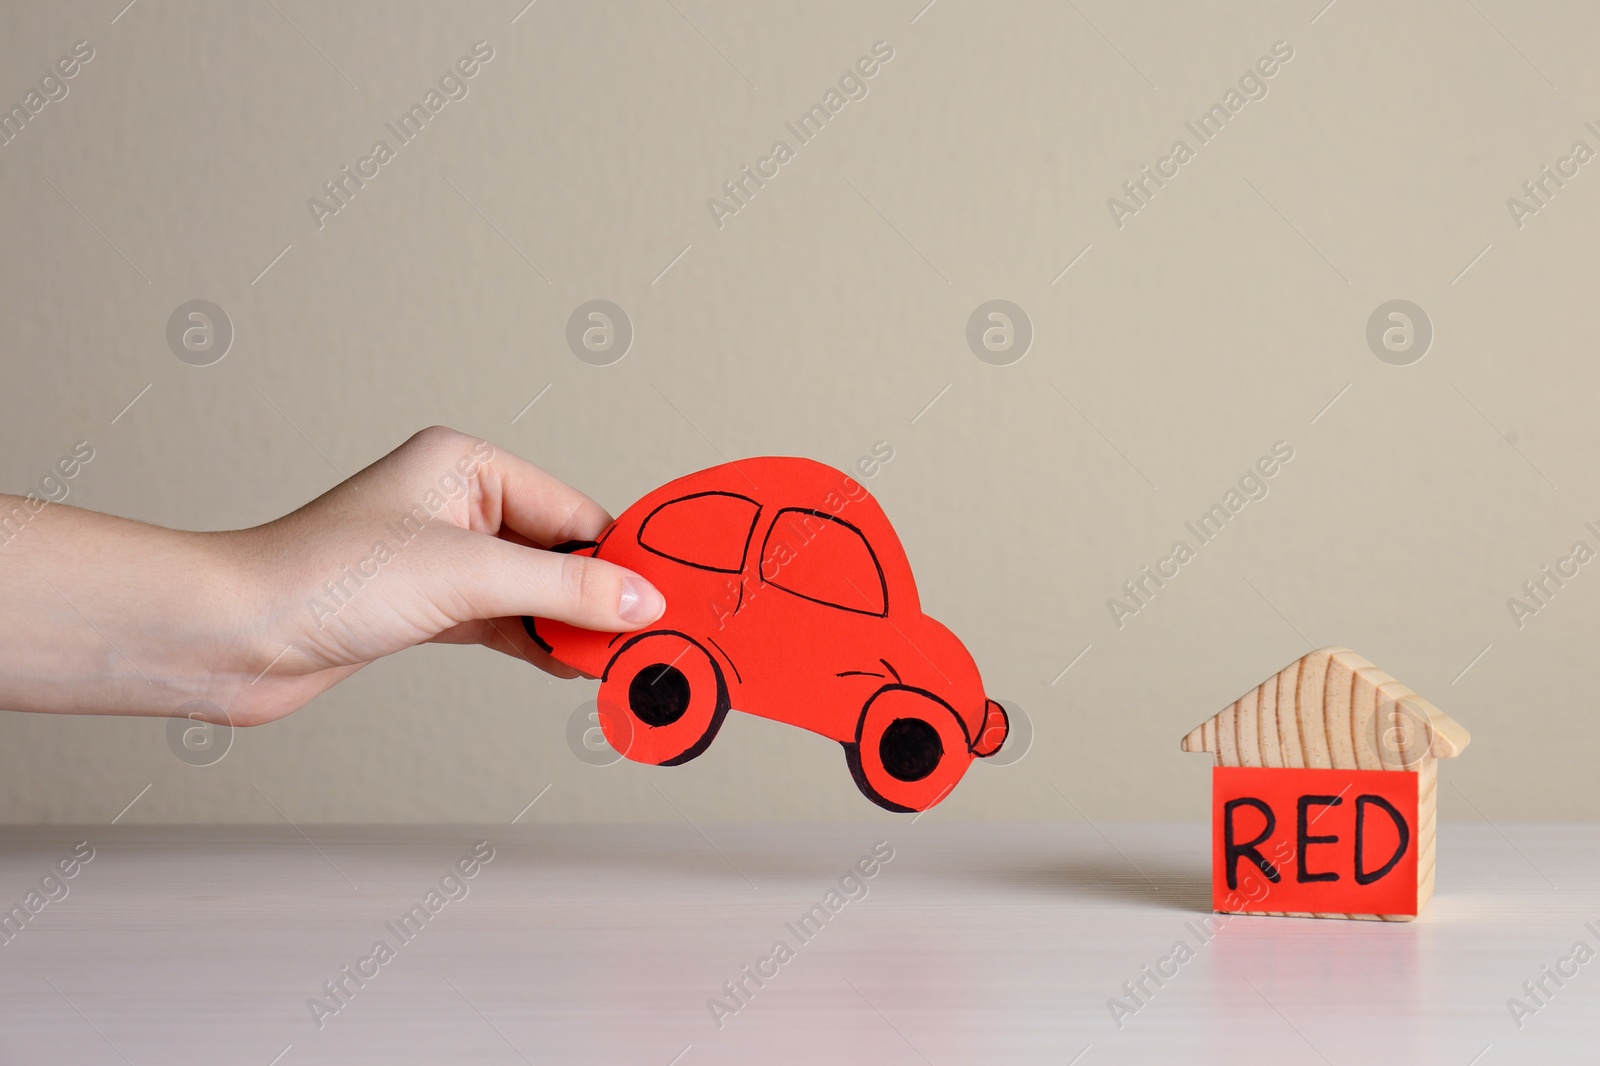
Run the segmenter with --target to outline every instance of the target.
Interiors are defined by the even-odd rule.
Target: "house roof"
[[[1416,770],[1429,758],[1454,758],[1469,744],[1470,736],[1462,726],[1366,659],[1343,647],[1330,647],[1314,651],[1293,662],[1184,736],[1181,750],[1214,752],[1218,766]]]

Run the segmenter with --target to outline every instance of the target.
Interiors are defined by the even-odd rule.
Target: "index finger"
[[[538,545],[551,546],[572,540],[594,541],[615,519],[590,497],[529,462],[491,444],[492,454],[479,464],[476,481],[478,486],[471,518],[472,528],[495,534],[505,528]]]

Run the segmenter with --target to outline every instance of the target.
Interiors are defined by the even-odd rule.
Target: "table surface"
[[[38,908],[0,938],[0,1063],[597,1063],[866,1062],[889,1064],[1210,1062],[1499,1064],[1590,1061],[1600,1041],[1600,970],[1575,943],[1600,944],[1599,827],[1445,824],[1440,831],[1438,893],[1422,919],[1404,924],[1254,917],[1228,918],[1205,939],[1196,931],[1209,912],[1207,828],[1201,825],[951,825],[930,818],[872,825],[347,827],[40,827],[0,829],[0,908]],[[94,853],[68,880],[40,882],[83,840]],[[867,879],[842,881],[874,848],[893,855]],[[448,877],[482,840],[490,861]],[[1522,983],[1543,978],[1549,994],[1530,999]],[[1167,976],[1159,987],[1143,971],[1164,959]],[[1143,979],[1146,991],[1129,1000],[1123,983]],[[816,906],[827,920],[797,925]],[[1514,1019],[1512,996],[1529,1009]]]

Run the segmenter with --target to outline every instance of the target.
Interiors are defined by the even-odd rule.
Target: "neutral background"
[[[1600,123],[1600,13],[1588,5],[1466,0],[1395,7],[1372,0],[1277,3],[810,3],[779,7],[672,0],[619,4],[189,3],[8,5],[0,21],[0,102],[9,108],[80,39],[96,56],[0,155],[5,251],[0,256],[0,486],[24,492],[80,439],[95,449],[67,502],[174,526],[222,530],[287,512],[433,422],[478,434],[536,461],[618,511],[660,482],[733,456],[798,453],[846,467],[885,440],[895,456],[870,482],[905,541],[927,609],[966,640],[993,695],[1021,707],[1035,734],[1024,758],[975,767],[936,820],[1203,818],[1209,764],[1176,749],[1183,732],[1314,645],[1349,644],[1458,718],[1475,736],[1467,755],[1442,769],[1445,818],[1590,819],[1600,815],[1593,694],[1600,567],[1587,567],[1519,629],[1506,602],[1600,521],[1594,306],[1600,183],[1587,166],[1519,229],[1505,202]],[[593,691],[480,649],[422,648],[374,665],[282,723],[236,734],[222,762],[194,768],[173,755],[165,721],[0,715],[0,821],[71,822],[136,821],[500,821],[522,821],[888,819],[854,790],[835,744],[738,714],[703,758],[678,769],[586,765],[568,747],[568,720]],[[1280,439],[1295,458],[1146,608],[1118,629],[1106,603]],[[396,159],[319,230],[305,204],[481,39],[495,57]],[[706,204],[880,40],[895,58],[722,229]],[[1155,159],[1280,39],[1295,58],[1121,229],[1106,200]],[[164,336],[173,309],[197,297],[220,304],[237,334],[225,359],[203,368],[176,359]],[[974,308],[999,297],[1023,307],[1037,335],[1025,358],[1007,367],[980,362],[964,338]],[[620,363],[592,367],[567,348],[567,317],[593,297],[623,306],[637,337]],[[1419,363],[1389,366],[1368,349],[1367,318],[1396,297],[1421,305],[1437,335]]]

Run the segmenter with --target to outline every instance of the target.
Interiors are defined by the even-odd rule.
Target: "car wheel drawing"
[[[730,707],[729,696],[719,667],[702,647],[680,632],[652,631],[633,636],[622,644],[606,668],[597,699],[601,727],[608,742],[618,752],[635,761],[659,765],[679,765],[702,753],[715,737]]]

